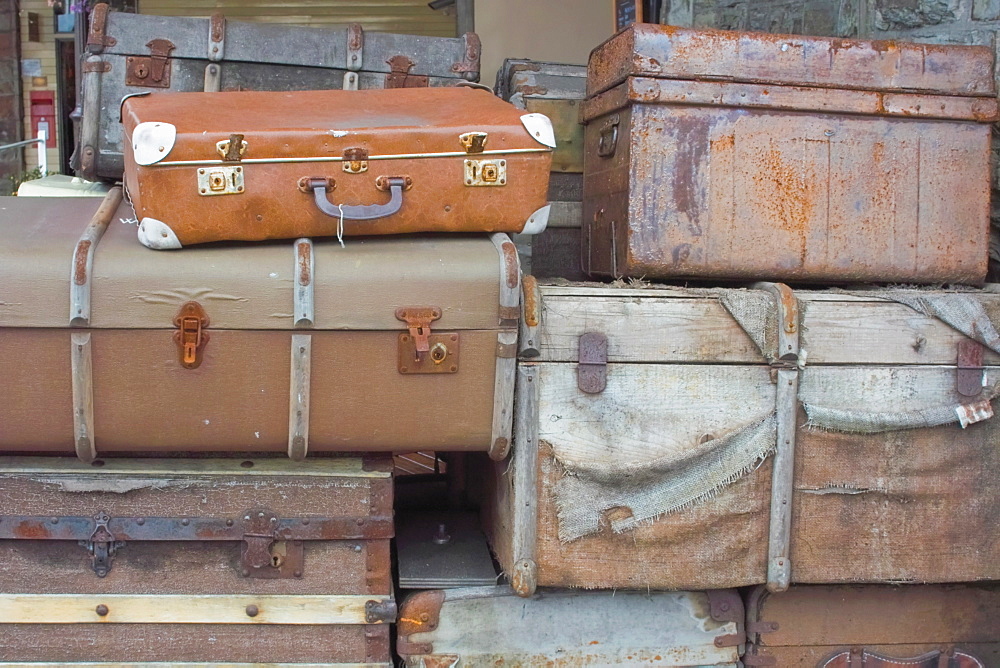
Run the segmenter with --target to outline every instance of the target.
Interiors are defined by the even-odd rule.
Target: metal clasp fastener
[[[480,131],[473,131],[459,135],[459,141],[467,153],[483,153],[485,146],[488,139],[488,133]]]
[[[410,334],[413,338],[415,343],[416,359],[421,360],[430,350],[429,338],[431,333],[431,323],[441,317],[441,309],[437,307],[402,307],[395,310],[395,317],[406,323]]]
[[[359,147],[345,149],[343,153],[343,171],[350,173],[362,173],[368,171],[368,160],[369,154],[367,150]]]
[[[578,367],[577,372],[579,390],[589,394],[597,394],[604,391],[607,381],[607,352],[608,342],[606,336],[597,332],[587,332],[579,337]]]
[[[165,39],[153,39],[145,45],[150,49],[150,56],[129,56],[126,60],[126,85],[162,88],[170,88],[171,60],[169,54],[176,48],[173,43]]]
[[[220,141],[216,143],[216,149],[223,161],[230,162],[240,161],[247,150],[249,144],[244,139],[244,135],[240,134],[231,134],[229,139]]]
[[[603,125],[600,131],[597,153],[601,157],[609,157],[613,156],[616,150],[618,139],[620,118],[619,114],[613,114]]]
[[[185,368],[194,369],[201,365],[203,351],[209,339],[209,334],[203,330],[209,326],[209,318],[199,303],[191,301],[182,305],[179,313],[174,319],[174,325],[179,329],[174,334],[174,340],[178,345],[181,363]]]
[[[94,516],[95,528],[89,540],[82,540],[78,543],[87,549],[92,558],[93,570],[99,577],[103,578],[110,572],[117,549],[124,546],[124,542],[116,540],[108,528],[108,523],[111,518],[107,513],[101,512]]]
[[[970,339],[963,339],[958,343],[957,352],[956,387],[957,392],[965,397],[978,397],[983,391],[984,372],[983,359],[984,346],[978,342]]]

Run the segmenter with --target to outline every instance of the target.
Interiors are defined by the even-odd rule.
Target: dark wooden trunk
[[[747,666],[828,666],[832,668],[863,666],[870,668],[983,668],[1000,665],[1000,589],[995,585],[940,585],[798,586],[779,594],[771,594],[763,587],[754,589],[747,601],[747,626],[749,645],[744,661]]]
[[[338,458],[298,464],[276,459],[110,460],[97,467],[59,458],[4,458],[0,472],[0,660],[46,662],[140,662],[145,661],[355,663],[390,665],[389,624],[394,618],[389,547],[392,530],[391,458]],[[146,529],[149,540],[126,540],[115,543],[106,574],[101,578],[89,550]],[[257,567],[242,555],[262,535],[271,563]],[[302,533],[318,529],[339,517],[347,531],[339,540],[324,529],[322,538]],[[245,523],[263,513],[276,518],[279,529],[268,531]],[[244,540],[218,540],[208,537],[214,531],[236,531]],[[194,526],[203,540],[177,540],[177,532]],[[69,530],[76,525],[93,538],[81,546]],[[101,516],[110,536],[100,533]],[[289,531],[293,541],[280,539]]]

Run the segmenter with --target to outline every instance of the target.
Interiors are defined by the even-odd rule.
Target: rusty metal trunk
[[[989,123],[997,118],[989,52],[977,47],[929,47],[809,38],[704,32],[645,26],[625,32],[601,46],[590,56],[590,96],[582,109],[585,131],[583,268],[594,275],[839,282],[982,282],[986,274],[989,213]],[[824,66],[814,71],[788,59],[791,51]],[[917,53],[934,66],[920,76],[913,63]],[[708,49],[720,41],[736,51]]]

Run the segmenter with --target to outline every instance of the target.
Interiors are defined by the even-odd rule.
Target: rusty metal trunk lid
[[[919,44],[891,41],[872,41],[835,38],[680,28],[648,24],[636,24],[606,41],[591,53],[588,69],[588,97],[608,90],[633,75],[692,80],[706,80],[882,91],[906,91],[937,95],[989,97],[996,94],[993,53],[988,47]]]

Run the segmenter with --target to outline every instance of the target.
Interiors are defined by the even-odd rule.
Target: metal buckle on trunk
[[[589,394],[602,393],[606,386],[607,378],[607,348],[608,342],[605,335],[595,332],[587,332],[579,337],[578,367],[577,372],[579,390]]]
[[[287,539],[291,534],[287,529],[283,532],[279,531],[279,518],[273,512],[262,509],[254,509],[246,512],[243,517],[244,541],[241,553],[241,572],[244,577],[267,579],[281,579],[293,577],[302,577],[304,565],[304,549],[301,541]],[[280,534],[286,533],[287,537]]]
[[[433,334],[431,330],[431,322],[441,317],[441,309],[437,307],[403,307],[396,310],[396,318],[407,323],[408,333],[399,334],[397,354],[397,369],[402,374],[421,374],[454,373],[458,371],[460,338],[458,333],[443,333]]]
[[[126,60],[126,85],[161,88],[170,88],[171,61],[169,53],[177,47],[167,39],[153,39],[145,45],[150,49],[150,56],[129,56]]]
[[[390,66],[391,72],[386,75],[384,87],[387,89],[396,88],[428,87],[429,83],[428,75],[413,75],[409,73],[415,64],[411,59],[404,55],[397,55],[390,58],[386,61]]]
[[[189,369],[197,368],[201,364],[203,351],[209,339],[209,334],[203,330],[208,327],[210,321],[206,313],[199,303],[192,301],[183,304],[179,313],[174,319],[174,325],[179,329],[174,334],[174,339],[178,347],[182,366]]]
[[[107,513],[101,512],[94,516],[95,528],[88,541],[81,540],[80,545],[86,548],[92,559],[93,570],[99,577],[103,578],[110,572],[117,549],[124,546],[124,542],[116,540],[114,536],[108,529],[108,523],[111,518]]]
[[[958,343],[957,350],[956,391],[966,397],[976,397],[980,395],[983,389],[984,370],[983,361],[984,347],[976,341],[969,339],[964,339]]]

